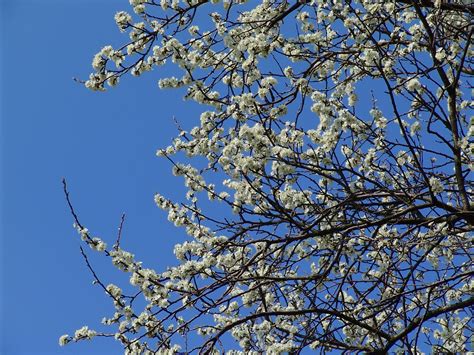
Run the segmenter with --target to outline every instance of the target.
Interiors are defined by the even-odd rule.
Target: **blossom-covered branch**
[[[204,106],[199,118],[186,123],[171,144],[156,153],[170,161],[174,174],[183,178],[188,193],[178,202],[157,193],[154,200],[176,226],[184,229],[190,238],[174,247],[179,264],[162,272],[145,267],[117,244],[110,250],[91,237],[72,212],[84,241],[111,258],[115,266],[127,273],[140,295],[124,296],[119,286],[105,287],[117,311],[103,323],[116,327],[115,338],[123,343],[126,353],[260,353],[298,352],[306,348],[371,353],[467,352],[472,326],[473,287],[472,232],[474,228],[473,181],[474,159],[472,77],[474,70],[472,3],[439,1],[323,0],[300,1],[272,0],[249,1],[241,0],[130,0],[135,16],[121,11],[114,16],[120,30],[129,34],[129,41],[119,48],[105,47],[93,58],[94,71],[84,85],[99,92],[117,84],[127,72],[136,77],[153,70],[161,89],[179,88],[185,97]],[[144,297],[147,306],[141,308],[132,303],[138,297]],[[180,76],[166,76],[167,68],[180,69]],[[81,336],[61,338],[62,342],[92,338]]]

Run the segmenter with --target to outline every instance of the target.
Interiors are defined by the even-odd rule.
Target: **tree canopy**
[[[472,77],[474,73],[473,22],[474,6],[469,2],[414,0],[259,0],[129,0],[135,14],[120,12],[115,15],[116,26],[129,37],[119,49],[107,45],[92,59],[94,71],[84,86],[99,91],[118,84],[122,75],[157,75],[160,88],[184,88],[185,98],[201,104],[204,110],[191,120],[195,126],[191,130],[180,129],[172,143],[156,153],[172,162],[173,173],[183,178],[188,193],[178,202],[158,193],[154,198],[158,207],[166,211],[171,222],[184,229],[189,238],[174,247],[178,263],[164,271],[145,266],[131,252],[120,249],[119,240],[110,248],[82,225],[65,190],[78,231],[86,244],[110,258],[115,266],[127,273],[137,293],[126,296],[119,286],[96,279],[113,302],[117,311],[102,322],[110,327],[110,332],[98,332],[85,327],[60,339],[61,344],[101,336],[113,336],[124,345],[125,353],[297,353],[305,350],[374,353],[468,352],[472,328],[473,287],[472,232],[474,228],[473,183],[474,159]]]

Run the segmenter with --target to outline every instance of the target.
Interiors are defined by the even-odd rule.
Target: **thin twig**
[[[67,183],[65,178],[62,179],[63,189],[64,193],[71,213],[75,221],[75,223],[81,230],[84,229],[84,228],[80,222],[76,213],[71,202],[68,189],[67,188]]]
[[[116,297],[108,291],[106,286],[101,282],[98,276],[89,261],[87,255],[82,247],[83,246],[79,246],[82,255],[88,268],[92,274],[94,278],[95,283],[100,285],[103,290],[112,298],[119,304],[123,307],[124,305],[123,301],[119,298]]]
[[[125,213],[122,213],[120,224],[118,228],[118,232],[117,239],[115,244],[114,249],[117,250],[119,249],[122,232],[123,228],[123,224],[125,219]]]

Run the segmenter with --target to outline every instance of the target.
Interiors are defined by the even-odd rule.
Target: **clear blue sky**
[[[104,44],[120,44],[125,39],[116,27],[113,16],[116,11],[129,9],[128,0],[0,0],[1,4],[1,146],[1,277],[0,354],[116,354],[121,352],[121,346],[113,340],[96,339],[94,345],[86,342],[60,348],[57,342],[60,335],[70,333],[84,325],[97,328],[102,317],[113,314],[113,306],[101,289],[91,285],[92,279],[79,253],[79,237],[72,227],[72,221],[62,192],[61,179],[67,177],[73,202],[84,225],[112,245],[122,211],[127,214],[122,245],[140,257],[144,264],[159,269],[174,261],[172,247],[182,233],[169,224],[164,213],[155,206],[152,195],[158,191],[171,197],[180,195],[182,181],[172,176],[169,163],[155,156],[156,149],[165,146],[176,133],[173,115],[186,124],[193,115],[200,115],[194,106],[182,102],[180,93],[173,91],[159,91],[156,81],[158,73],[154,72],[137,79],[129,77],[118,87],[105,93],[92,93],[73,81],[72,77],[87,78],[92,57]],[[122,275],[114,270],[109,260],[100,258],[89,252],[93,263],[104,282],[116,281]]]

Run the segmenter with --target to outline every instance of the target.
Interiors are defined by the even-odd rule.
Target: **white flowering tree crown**
[[[174,247],[178,265],[161,272],[142,265],[133,254],[120,248],[119,242],[110,248],[81,224],[70,203],[78,231],[86,244],[112,260],[114,266],[127,273],[136,294],[126,295],[119,286],[96,279],[115,305],[115,313],[102,321],[111,331],[97,332],[84,327],[59,339],[61,344],[101,336],[115,337],[129,354],[178,353],[275,354],[308,350],[381,354],[388,353],[464,353],[469,351],[474,300],[472,233],[474,228],[473,183],[474,158],[472,80],[474,74],[473,21],[474,5],[467,1],[369,0],[130,0],[134,13],[120,12],[115,15],[117,27],[130,37],[120,48],[106,46],[92,59],[94,71],[84,86],[101,92],[127,74],[158,75],[159,88],[185,88],[185,98],[201,104],[204,109],[190,131],[181,130],[170,146],[156,152],[170,161],[175,175],[183,176],[187,192],[179,202],[158,194],[154,197],[158,207],[168,212],[168,220],[184,230],[190,238]],[[179,75],[170,77],[165,70],[171,65]]]

